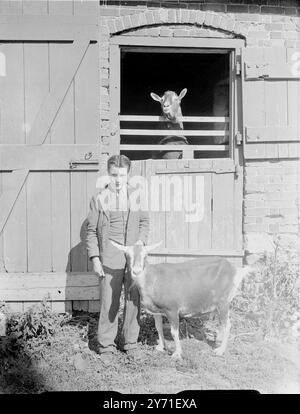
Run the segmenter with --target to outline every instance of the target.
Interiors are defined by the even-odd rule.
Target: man
[[[107,166],[109,182],[102,191],[92,198],[90,205],[90,209],[87,220],[87,237],[86,237],[88,256],[92,260],[94,272],[100,276],[100,312],[98,330],[99,352],[104,363],[108,364],[112,361],[115,351],[115,340],[118,328],[118,313],[120,302],[120,298],[123,282],[125,287],[125,305],[122,331],[123,343],[123,350],[130,356],[134,358],[138,355],[137,342],[139,331],[140,302],[139,293],[135,286],[131,287],[131,279],[129,273],[125,271],[126,263],[125,254],[111,244],[111,240],[123,245],[146,244],[149,231],[149,213],[136,208],[130,209],[130,196],[135,189],[128,184],[128,174],[130,170],[130,159],[123,155],[115,155],[108,159]]]

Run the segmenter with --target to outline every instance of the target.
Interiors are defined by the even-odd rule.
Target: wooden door
[[[154,252],[150,254],[152,263],[164,261],[170,262],[187,260],[201,256],[217,255],[226,257],[234,263],[241,264],[243,254],[242,231],[242,200],[243,178],[241,171],[237,170],[232,159],[197,159],[195,160],[155,160],[133,161],[132,166],[131,177],[139,175],[147,179],[148,206],[150,214],[150,244],[162,241],[162,245]]]
[[[300,125],[300,91],[298,55],[295,49],[281,48],[247,48],[243,50],[243,67],[244,73],[242,79],[243,112],[244,154],[245,158],[252,159],[262,158],[267,159],[290,158],[299,157]]]
[[[96,190],[96,179],[98,166],[99,112],[98,2],[66,1],[62,2],[39,2],[25,2],[17,15],[10,14],[11,8],[2,18],[4,28],[1,32],[0,53],[5,56],[6,74],[0,77],[0,115],[1,119],[0,142],[0,189],[1,193],[0,228],[0,266],[2,289],[2,300],[8,301],[16,309],[21,310],[47,293],[58,303],[55,309],[62,310],[74,300],[94,299],[95,293],[83,292],[81,275],[90,270],[85,247],[85,223],[90,198]],[[93,279],[86,279],[91,292],[98,283]],[[23,287],[23,294],[16,294],[18,287]],[[11,280],[15,280],[14,291],[11,290]]]

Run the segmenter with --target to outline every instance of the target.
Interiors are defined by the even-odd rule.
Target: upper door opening
[[[133,160],[155,158],[225,158],[229,157],[230,90],[230,57],[231,51],[222,49],[197,49],[122,47],[121,52],[121,112],[120,123],[121,151]],[[164,113],[160,102],[149,95],[154,92],[159,97],[163,96],[165,91],[173,91],[179,96],[183,89],[188,89],[180,103],[182,116],[182,131],[179,124],[173,121],[169,122]],[[180,145],[180,150],[175,150],[173,145]],[[164,147],[154,147],[163,143]],[[185,145],[185,150],[181,151],[183,145]]]

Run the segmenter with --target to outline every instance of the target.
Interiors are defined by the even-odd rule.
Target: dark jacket
[[[90,208],[87,220],[87,225],[86,242],[88,257],[91,258],[98,255],[102,261],[102,254],[106,247],[108,242],[109,227],[110,223],[109,218],[109,212],[102,206],[100,194],[103,196],[103,192],[108,191],[107,185],[101,192],[92,197],[90,204]],[[148,211],[144,211],[140,209],[136,211],[132,211],[129,204],[128,216],[126,230],[126,245],[134,245],[139,239],[145,244],[147,244],[149,229],[149,216]],[[128,192],[129,198],[134,188],[128,185]]]

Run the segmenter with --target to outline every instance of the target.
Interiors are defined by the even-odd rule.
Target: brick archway
[[[245,38],[247,35],[247,27],[246,27],[232,18],[223,14],[206,11],[179,9],[172,9],[170,10],[161,8],[163,9],[142,12],[138,14],[128,15],[112,19],[107,19],[106,23],[108,30],[110,36],[115,35],[119,35],[133,30],[160,25],[169,25],[171,24],[200,26],[204,28],[209,28],[221,31],[238,37]]]

